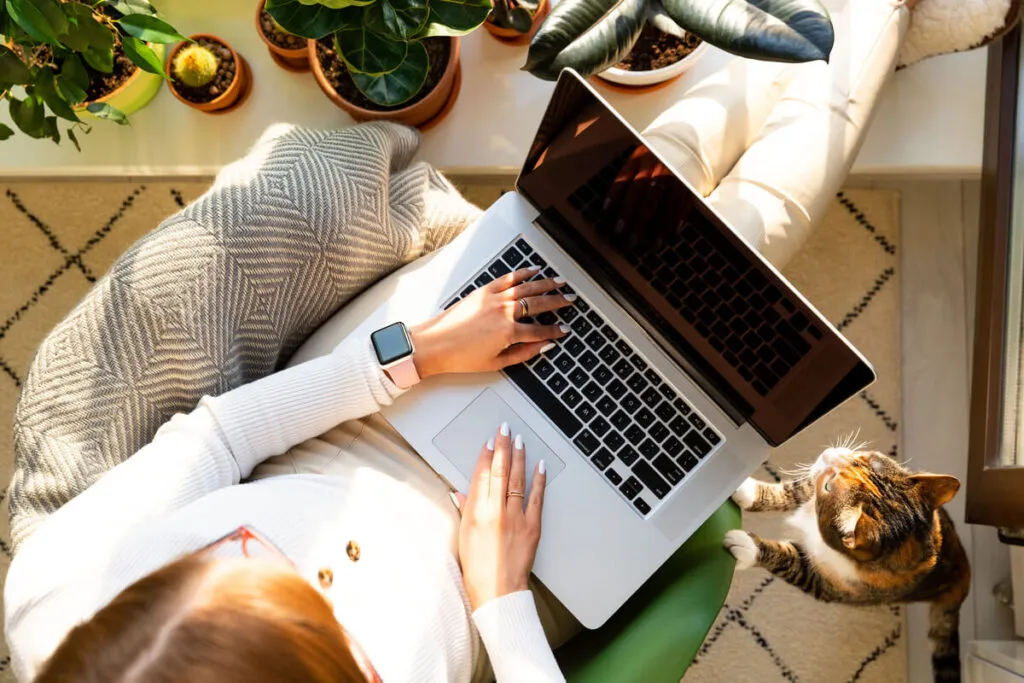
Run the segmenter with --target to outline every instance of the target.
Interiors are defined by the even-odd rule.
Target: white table
[[[81,136],[82,154],[71,145],[32,140],[19,133],[0,145],[0,176],[30,176],[207,175],[240,156],[270,123],[287,122],[316,127],[347,126],[352,120],[322,94],[311,75],[286,72],[274,64],[254,29],[254,0],[208,0],[204,2],[156,1],[169,20],[183,33],[209,32],[225,37],[250,63],[254,76],[253,94],[240,110],[224,116],[207,116],[182,105],[164,88],[149,106],[132,117],[131,129],[100,122],[89,136]],[[895,74],[853,171],[864,174],[916,174],[970,176],[980,173],[983,128],[985,52],[978,51],[931,60]],[[425,134],[420,157],[454,173],[500,172],[519,168],[553,86],[519,70],[525,58],[525,47],[505,46],[480,29],[462,40],[462,93],[448,117]],[[692,81],[723,65],[729,56],[713,48],[690,72],[664,89],[639,95],[601,90],[621,113],[638,128],[643,128]],[[5,106],[0,119],[10,124]]]

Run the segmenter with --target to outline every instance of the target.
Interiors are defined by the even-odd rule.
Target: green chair
[[[593,631],[585,631],[557,650],[556,655],[569,683],[679,683],[719,613],[731,585],[735,560],[722,546],[724,533],[741,526],[740,510],[728,500],[696,532],[625,604],[603,627]]]

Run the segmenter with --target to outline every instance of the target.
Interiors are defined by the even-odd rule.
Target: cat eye
[[[832,479],[835,477],[830,477],[829,479],[825,481],[823,485],[823,490],[828,493],[831,489],[831,487]]]

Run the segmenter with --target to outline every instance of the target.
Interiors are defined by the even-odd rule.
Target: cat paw
[[[758,482],[754,479],[748,477],[732,495],[732,500],[743,510],[749,510],[753,505],[756,499]]]
[[[740,530],[730,530],[725,534],[724,541],[724,547],[733,555],[736,560],[736,570],[748,569],[756,566],[759,553],[758,547],[753,539],[747,532]]]

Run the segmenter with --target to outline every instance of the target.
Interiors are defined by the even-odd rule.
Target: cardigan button
[[[320,569],[318,572],[318,580],[321,588],[326,589],[331,587],[333,583],[333,572],[330,568],[326,567]]]
[[[354,541],[350,540],[347,544],[346,549],[348,556],[351,561],[356,562],[360,559],[361,553],[359,545]]]

